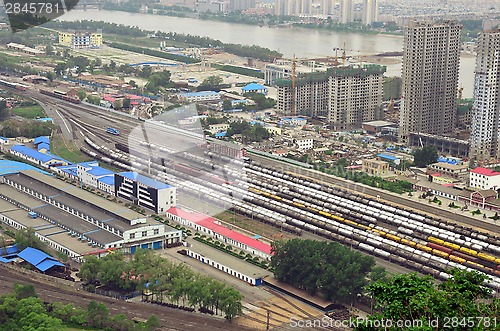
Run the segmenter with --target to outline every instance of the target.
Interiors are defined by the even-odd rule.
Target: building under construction
[[[386,70],[385,66],[371,64],[362,66],[358,65],[352,65],[329,68],[324,72],[292,75],[291,79],[278,79],[274,82],[278,89],[277,110],[285,115],[303,115],[323,119],[328,123],[332,129],[340,131],[360,128],[363,122],[382,119],[383,75]]]

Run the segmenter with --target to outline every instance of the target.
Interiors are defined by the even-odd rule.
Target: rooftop
[[[11,180],[22,184],[40,192],[51,196],[54,200],[59,201],[69,206],[75,206],[79,211],[102,221],[107,221],[113,219],[117,222],[123,224],[119,227],[126,229],[131,229],[130,223],[138,219],[145,219],[145,216],[118,204],[109,201],[77,187],[49,176],[43,175],[33,171],[22,171],[17,175],[8,175]],[[66,194],[61,194],[62,191]]]
[[[88,173],[95,176],[103,176],[114,175],[114,172],[111,171],[107,169],[97,166],[87,171],[87,173]]]
[[[60,266],[64,267],[65,266],[56,259],[37,249],[31,247],[27,247],[22,251],[18,254],[18,256],[38,269],[43,272],[55,266]]]
[[[200,225],[226,237],[254,248],[267,254],[271,254],[271,246],[262,242],[237,232],[230,229],[226,227],[221,225],[217,220],[207,215],[195,212],[189,212],[178,208],[172,207],[167,212]]]
[[[481,175],[488,176],[488,177],[500,175],[500,172],[495,171],[491,169],[479,167],[474,168],[476,169],[471,170],[471,173],[475,173]]]
[[[211,91],[201,91],[199,92],[195,92],[183,93],[179,95],[182,97],[188,97],[205,96],[212,96],[219,95],[219,92]]]
[[[23,170],[32,170],[37,171],[41,173],[48,174],[48,173],[30,165],[25,163],[15,161],[7,160],[0,160],[0,176],[2,176],[8,174],[13,174]]]
[[[104,176],[96,180],[99,182],[101,182],[108,185],[114,185],[115,180],[114,177],[115,176]]]
[[[123,172],[116,174],[127,178],[131,180],[136,181],[148,186],[158,189],[164,189],[173,187],[169,185],[155,180],[135,172]]]
[[[268,89],[264,86],[260,84],[254,83],[250,83],[242,88],[243,91],[247,91],[262,90],[266,90]]]
[[[37,145],[41,143],[43,143],[50,144],[50,140],[48,136],[40,136],[35,138],[34,139],[34,144]]]

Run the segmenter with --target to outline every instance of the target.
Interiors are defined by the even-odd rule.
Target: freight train
[[[25,91],[28,87],[29,86],[18,83],[11,82],[3,80],[0,80],[0,85],[8,87],[17,89],[18,90]]]
[[[46,95],[56,98],[60,99],[73,103],[77,104],[81,103],[80,99],[73,97],[69,96],[66,92],[56,91],[57,90],[52,91],[41,89],[40,88],[40,93]]]

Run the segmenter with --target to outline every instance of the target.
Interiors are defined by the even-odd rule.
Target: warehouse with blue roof
[[[199,92],[195,92],[183,93],[178,95],[179,99],[182,100],[192,102],[196,102],[211,101],[220,100],[221,96],[219,92],[211,91],[201,91]]]
[[[24,145],[16,145],[10,148],[9,153],[15,156],[45,168],[49,168],[51,167],[70,164],[70,162],[52,154],[48,153],[42,153],[38,151],[28,147]]]
[[[18,257],[22,259],[33,267],[40,271],[44,273],[56,267],[60,267],[65,268],[64,264],[63,264],[56,259],[49,255],[37,249],[31,247],[27,247],[22,251],[18,253]]]
[[[127,200],[139,206],[152,210],[156,213],[165,213],[170,208],[176,205],[176,192],[175,188],[169,185],[152,179],[134,172],[123,172],[115,174],[114,180],[115,192],[117,197]]]
[[[242,88],[242,94],[249,93],[258,93],[267,94],[268,90],[266,87],[260,84],[255,83],[251,83],[249,84],[248,84]]]

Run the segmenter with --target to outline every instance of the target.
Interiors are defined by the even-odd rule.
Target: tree
[[[40,241],[36,235],[36,233],[34,229],[30,227],[29,227],[25,229],[21,229],[17,231],[15,238],[17,246],[20,250],[22,250],[27,247],[30,247],[38,249],[43,250],[45,247],[44,243]]]
[[[5,99],[1,99],[0,102],[0,121],[2,121],[8,118],[10,115],[9,109],[7,107],[7,103]]]
[[[92,299],[87,306],[87,315],[88,317],[87,322],[88,326],[95,328],[102,328],[109,319],[109,310],[103,303],[98,303]]]
[[[430,164],[433,163],[437,162],[438,156],[436,148],[432,146],[424,146],[423,148],[417,149],[413,152],[414,160],[414,165],[417,167],[425,167]]]
[[[223,111],[224,110],[228,110],[232,109],[232,104],[230,100],[224,100],[222,104]]]
[[[77,95],[80,100],[84,100],[86,97],[86,92],[83,90],[78,90]]]
[[[376,302],[376,307],[380,308],[381,312],[368,317],[369,320],[418,321],[422,326],[416,327],[396,328],[396,324],[386,330],[450,330],[454,331],[471,330],[484,330],[484,328],[464,327],[464,324],[457,323],[446,328],[443,324],[448,319],[456,318],[459,322],[470,317],[481,316],[481,318],[492,319],[498,315],[500,301],[495,298],[489,298],[491,291],[483,286],[486,276],[475,271],[468,272],[464,270],[454,269],[450,271],[453,276],[437,286],[432,276],[419,276],[415,274],[405,274],[397,275],[384,282],[378,282],[367,287],[374,295]],[[355,330],[376,330],[363,320]],[[431,321],[438,322],[438,325],[430,325]]]
[[[272,250],[274,254],[271,259],[271,265],[274,270],[274,274],[277,279],[304,290],[313,295],[319,292],[328,300],[352,300],[357,294],[362,292],[363,288],[366,284],[367,275],[375,264],[373,257],[363,255],[337,243],[310,240],[292,239],[287,241],[280,240],[272,242]]]
[[[203,80],[203,82],[199,85],[198,89],[199,91],[208,90],[213,90],[218,91],[223,82],[223,78],[219,76],[215,75],[212,75]]]
[[[124,98],[123,101],[123,108],[127,108],[126,109],[130,108],[131,102],[132,101],[128,98]]]

